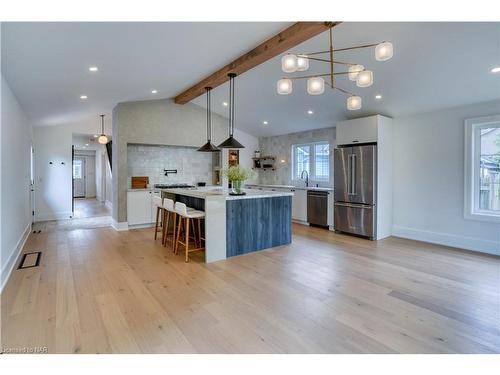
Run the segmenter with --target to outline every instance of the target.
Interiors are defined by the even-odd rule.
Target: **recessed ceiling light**
[[[378,99],[382,99],[382,95],[378,94],[376,96],[375,94],[375,99],[380,100]]]
[[[310,116],[311,115],[314,113],[312,110],[308,110],[307,112]]]
[[[500,65],[499,67],[495,67],[491,69],[491,72],[494,73],[499,73],[500,71]]]
[[[89,67],[89,71],[93,72],[97,72],[98,71],[98,67],[94,66],[90,66],[92,67]]]
[[[151,93],[154,94],[158,93],[158,91],[156,90],[152,90]]]
[[[268,125],[268,121],[263,121],[263,125]]]
[[[85,144],[85,146],[89,146],[89,144]]]
[[[228,106],[228,103],[227,102],[223,102],[222,105],[224,106]]]
[[[82,95],[81,94],[80,99],[85,100],[88,98],[87,95]]]

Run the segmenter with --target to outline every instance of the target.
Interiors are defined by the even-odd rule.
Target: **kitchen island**
[[[246,195],[236,196],[230,195],[228,190],[217,187],[205,187],[192,189],[162,189],[162,197],[173,199],[184,203],[188,206],[205,212],[205,261],[208,263],[251,252],[291,243],[291,213],[293,192],[281,192],[246,190]]]

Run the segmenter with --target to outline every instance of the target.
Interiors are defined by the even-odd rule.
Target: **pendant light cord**
[[[104,116],[106,115],[100,115],[101,117],[101,128],[102,130],[101,135],[104,135]]]
[[[233,138],[234,130],[234,114],[235,110],[234,99],[234,90],[235,92],[234,85],[234,76],[235,78],[237,74],[231,73],[229,75],[230,81],[229,79],[230,87],[230,95],[229,102],[230,100],[229,125],[229,136]]]
[[[207,95],[207,141],[210,142],[211,142],[212,133],[211,124],[211,87],[206,87]]]

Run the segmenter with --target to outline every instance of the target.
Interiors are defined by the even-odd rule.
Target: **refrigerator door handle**
[[[371,205],[370,205],[351,203],[347,203],[335,202],[334,205],[337,206],[345,207],[358,208],[367,209],[371,209],[375,206]]]
[[[349,154],[347,160],[347,194],[350,195],[351,195],[351,172],[352,168],[351,163],[352,159],[351,158],[351,154]]]
[[[357,155],[353,154],[350,156],[352,157],[351,166],[351,195],[356,195],[356,156]]]

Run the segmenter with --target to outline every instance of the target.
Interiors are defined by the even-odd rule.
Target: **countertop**
[[[289,189],[304,190],[325,191],[333,191],[333,188],[329,187],[311,187],[287,185],[276,185],[256,184],[248,184],[245,186],[251,186],[267,188],[276,188]]]
[[[249,189],[243,189],[247,195],[235,196],[229,195],[229,190],[218,187],[208,186],[210,187],[201,187],[186,189],[187,188],[167,189],[159,189],[163,192],[174,194],[182,195],[205,199],[212,197],[221,197],[227,200],[249,199],[262,198],[276,197],[285,196],[293,196],[293,192],[260,191],[257,191]]]
[[[126,190],[130,192],[139,191],[151,191],[156,190],[154,191],[159,191],[159,189],[152,187],[148,188],[129,188]]]

